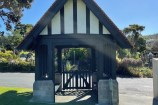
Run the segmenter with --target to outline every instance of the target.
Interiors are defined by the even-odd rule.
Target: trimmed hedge
[[[13,63],[4,62],[1,62],[0,65],[0,72],[34,72],[35,71],[35,67],[34,64],[32,64],[28,62]]]

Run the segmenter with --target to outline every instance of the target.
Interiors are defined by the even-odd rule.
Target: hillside
[[[157,39],[158,41],[158,33],[156,34],[144,36],[146,39]]]

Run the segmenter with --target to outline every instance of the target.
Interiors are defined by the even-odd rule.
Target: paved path
[[[128,78],[119,78],[117,79],[119,83],[119,85],[120,105],[154,105],[151,103],[153,103],[153,79],[149,78],[132,78],[134,79]],[[153,104],[155,105],[158,105],[158,104]]]
[[[152,79],[142,78],[143,79],[137,78],[132,78],[134,79],[128,78],[117,78],[117,79],[119,83],[120,102],[120,105],[152,105],[153,89],[153,84]],[[34,74],[32,73],[0,73],[0,86],[17,87],[19,87],[32,88],[34,80]]]
[[[0,86],[14,87],[18,87],[31,88],[33,87],[34,77],[34,73],[0,73]]]

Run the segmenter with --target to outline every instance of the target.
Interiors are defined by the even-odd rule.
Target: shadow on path
[[[63,102],[65,101],[69,101],[62,105],[66,105],[64,104],[69,105],[74,105],[74,104],[71,103],[75,103],[75,105],[91,105],[95,105],[97,102],[97,92],[95,91],[88,90],[86,91],[65,91],[59,92],[56,94],[57,100],[61,102],[61,103],[65,103]],[[59,100],[62,100],[63,98],[63,101],[62,102]]]

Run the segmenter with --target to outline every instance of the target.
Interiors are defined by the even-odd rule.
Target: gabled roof
[[[36,41],[37,37],[44,28],[48,25],[51,20],[56,14],[65,4],[68,1],[66,0],[56,0],[53,4],[43,16],[37,23],[33,28],[30,33],[26,36],[22,42],[17,48],[18,49],[22,49],[26,50],[30,49],[30,46],[34,43],[32,42],[36,43]],[[109,32],[110,30],[110,32],[113,37],[117,42],[120,47],[125,48],[131,48],[132,46],[131,44],[125,36],[117,27],[111,20],[97,4],[94,0],[83,0],[83,1],[89,9],[90,10],[94,13],[94,14],[99,20],[107,29]]]

